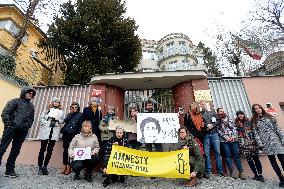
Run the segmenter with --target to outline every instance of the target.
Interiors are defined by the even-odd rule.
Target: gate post
[[[180,83],[176,85],[172,88],[173,93],[174,107],[174,111],[177,112],[178,112],[179,108],[179,106],[183,106],[184,112],[185,113],[189,110],[189,106],[192,101],[193,101],[194,97],[193,93],[192,82],[190,81],[185,81],[187,82]],[[184,123],[184,114],[183,114],[179,116],[180,124],[182,127]]]

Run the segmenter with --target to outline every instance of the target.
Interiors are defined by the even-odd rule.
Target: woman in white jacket
[[[55,144],[56,141],[58,141],[60,134],[60,128],[64,121],[64,113],[61,109],[61,104],[58,98],[54,97],[53,96],[51,103],[48,107],[48,109],[43,112],[40,117],[40,126],[38,135],[38,139],[41,140],[41,146],[38,157],[38,164],[39,168],[38,173],[40,175],[48,175],[47,167],[52,154],[53,148]],[[45,150],[46,151],[46,155],[44,158]]]

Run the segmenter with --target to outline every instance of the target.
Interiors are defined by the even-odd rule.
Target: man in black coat
[[[12,140],[12,146],[6,165],[6,171],[4,176],[13,178],[18,177],[14,170],[15,166],[15,162],[17,157],[20,153],[21,147],[28,133],[29,128],[32,126],[34,119],[34,106],[30,101],[36,94],[35,90],[31,87],[24,87],[21,91],[20,98],[16,98],[9,101],[4,108],[2,114],[1,113],[2,121],[4,124],[4,129],[0,145],[0,165],[2,158]]]

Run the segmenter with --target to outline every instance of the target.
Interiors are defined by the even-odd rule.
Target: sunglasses
[[[79,108],[77,106],[74,106],[70,108],[77,109]]]

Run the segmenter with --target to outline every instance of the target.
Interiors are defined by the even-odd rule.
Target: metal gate
[[[174,108],[172,90],[170,89],[154,89],[152,90],[130,90],[125,92],[124,116],[125,119],[129,117],[130,112],[132,108],[136,108],[139,112],[143,112],[145,111],[146,103],[148,99],[152,100],[154,104],[154,111],[158,113],[170,113],[174,112]]]

